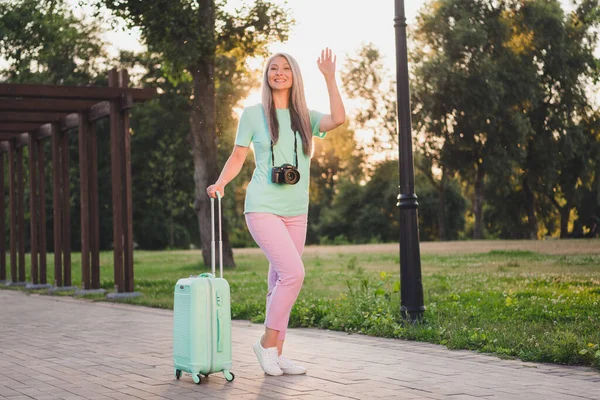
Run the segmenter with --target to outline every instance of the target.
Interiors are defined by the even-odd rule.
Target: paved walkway
[[[310,368],[307,376],[268,377],[263,374],[250,347],[262,331],[262,326],[236,320],[233,325],[234,382],[228,384],[220,374],[212,375],[198,386],[187,373],[178,381],[173,377],[172,355],[172,311],[107,303],[97,303],[65,297],[30,295],[18,291],[0,290],[0,399],[171,399],[176,400],[199,399],[450,399],[455,400],[478,399],[578,399],[600,399],[600,372],[585,368],[537,364],[506,360],[467,351],[450,351],[441,346],[308,329],[291,329],[285,353]]]

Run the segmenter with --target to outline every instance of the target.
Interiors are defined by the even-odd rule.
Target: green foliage
[[[444,174],[458,172],[462,178],[475,188],[473,207],[475,218],[474,236],[481,235],[483,223],[482,215],[483,187],[487,175],[497,168],[503,160],[518,158],[522,151],[519,144],[527,133],[528,125],[524,123],[516,91],[528,88],[522,80],[516,56],[505,46],[511,31],[499,18],[509,2],[504,2],[492,5],[485,1],[441,0],[428,3],[427,11],[419,15],[417,26],[416,39],[418,43],[413,54],[416,81],[413,102],[416,112],[417,131],[426,139],[418,145],[424,156],[433,158],[434,164]]]
[[[8,62],[8,67],[0,75],[10,82],[23,83],[84,84],[97,83],[97,79],[103,68],[101,61],[107,58],[100,35],[101,29],[95,22],[84,22],[73,15],[64,1],[10,0],[0,3],[0,55]]]
[[[342,235],[354,243],[366,243],[377,237],[381,241],[387,242],[396,240],[397,225],[399,217],[396,204],[398,175],[396,162],[386,162],[379,166],[369,182],[364,186],[359,183],[355,183],[345,180],[339,183],[335,195],[329,208],[322,210],[316,229],[320,232],[322,236],[331,240]],[[326,242],[327,239],[322,239],[321,243]]]
[[[102,29],[95,23],[85,22],[75,17],[63,1],[50,1],[13,0],[0,4],[0,53],[7,63],[6,68],[0,72],[0,77],[8,82],[15,83],[61,84],[72,85],[106,84],[106,79],[103,75],[103,63],[107,58],[100,35]],[[78,145],[76,133],[69,132],[69,186],[71,210],[71,236],[72,248],[76,250],[80,248],[80,233]],[[112,216],[109,212],[111,203],[110,194],[110,183],[109,158],[100,156],[99,161],[100,248],[109,248],[112,235]],[[46,184],[46,210],[52,210],[52,185],[47,183],[52,181],[50,140],[41,142],[46,156],[45,180]],[[53,214],[47,211],[46,235],[48,249],[53,249]],[[98,135],[99,154],[107,154],[108,135]],[[25,205],[29,202],[29,186],[25,185]],[[24,172],[28,174],[28,157],[24,157]],[[99,121],[97,125],[99,130],[103,129],[105,121]],[[5,182],[8,182],[8,168],[5,168]],[[26,234],[26,251],[29,246],[29,239]]]
[[[343,182],[348,182],[349,185],[358,185],[363,177],[363,166],[365,157],[363,151],[357,148],[354,130],[350,129],[347,123],[328,134],[324,140],[315,140],[313,156],[311,162],[310,175],[310,196],[309,221],[319,221],[326,217],[326,214],[330,208],[333,200],[337,195]],[[310,222],[308,229],[307,236],[308,243],[313,243],[330,240],[320,230],[319,225]]]
[[[418,211],[420,239],[424,241],[431,241],[439,239],[440,212],[439,189],[426,184],[427,180],[423,179],[417,187],[418,199],[419,207]],[[456,181],[452,181],[445,185],[445,189],[443,207],[445,208],[444,213],[444,227],[445,235],[444,239],[449,240],[455,240],[459,239],[459,233],[465,229],[465,215],[467,208],[467,202],[461,192],[461,188]]]
[[[572,14],[565,15],[557,1],[546,4],[531,1],[522,8],[524,12],[514,16],[515,28],[519,33],[532,31],[541,33],[532,37],[530,45],[522,51],[522,57],[535,65],[530,72],[538,81],[536,97],[527,109],[534,132],[523,147],[527,149],[527,157],[523,169],[523,182],[536,193],[527,205],[530,215],[534,202],[555,208],[561,221],[560,230],[561,237],[567,237],[571,209],[575,209],[586,214],[600,205],[583,205],[581,199],[592,186],[597,170],[598,138],[597,127],[598,115],[589,99],[588,87],[598,74],[594,49],[598,42],[597,29],[599,21],[597,0],[579,3]],[[533,230],[536,221],[532,225]]]
[[[263,56],[267,54],[266,46],[274,40],[285,41],[292,21],[287,15],[286,10],[263,0],[256,1],[251,7],[245,4],[230,14],[224,8],[224,2],[189,0],[175,2],[163,0],[144,1],[136,0],[123,1],[119,0],[95,0],[96,7],[104,6],[113,12],[114,16],[125,20],[129,28],[137,27],[141,28],[142,39],[154,51],[160,53],[169,77],[177,84],[195,66],[215,60],[219,57],[225,56],[232,57],[239,68],[243,67],[246,57]]]
[[[396,161],[386,161],[375,166],[370,180],[364,185],[359,182],[353,183],[345,178],[336,184],[336,189],[329,207],[320,210],[319,219],[312,223],[314,231],[320,235],[318,243],[323,244],[394,242],[398,240],[399,209],[396,205],[398,192],[398,166]],[[419,198],[419,224],[424,240],[435,240],[437,236],[439,217],[439,193],[433,190],[426,179],[420,179],[416,188]],[[467,203],[455,181],[446,186],[445,207],[445,222],[448,239],[457,239],[465,223],[464,215]]]
[[[565,14],[558,0],[514,0],[492,3],[482,0],[433,0],[425,6],[418,18],[414,37],[417,44],[411,56],[414,67],[413,96],[414,120],[421,140],[415,145],[423,156],[416,164],[442,193],[445,179],[460,174],[460,179],[472,187],[474,223],[474,235],[481,235],[485,227],[490,234],[508,238],[536,237],[559,230],[562,237],[566,237],[572,210],[588,214],[600,204],[582,204],[581,198],[592,189],[597,175],[598,145],[597,114],[590,99],[588,87],[597,76],[597,60],[593,53],[598,41],[599,5],[594,0],[577,3],[573,12]],[[442,172],[435,179],[431,171],[433,167]],[[555,222],[561,220],[560,228]]]
[[[133,192],[135,208],[135,236],[139,238],[139,245],[145,249],[180,248],[188,248],[192,241],[189,233],[196,232],[195,218],[189,218],[193,213],[192,205],[193,181],[188,174],[193,168],[187,137],[186,105],[173,104],[174,99],[162,95],[159,99],[135,111],[132,120],[136,122],[137,128],[132,138],[132,163],[136,167],[133,182]]]

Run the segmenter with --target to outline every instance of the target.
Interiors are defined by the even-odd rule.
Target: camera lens
[[[285,171],[284,178],[286,183],[291,184],[295,184],[299,181],[300,177],[299,172],[295,170],[291,169],[289,169]]]

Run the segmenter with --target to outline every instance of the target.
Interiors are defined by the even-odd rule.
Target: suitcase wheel
[[[182,372],[181,370],[177,369],[176,368],[175,375],[177,380],[179,380],[181,376]]]
[[[193,379],[193,380],[196,384],[200,384],[201,382],[201,376],[198,372],[198,374],[194,374],[192,375]]]
[[[229,371],[224,371],[223,373],[225,378],[227,382],[231,382],[235,379],[235,375]]]

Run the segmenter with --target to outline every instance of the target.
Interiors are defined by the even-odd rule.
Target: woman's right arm
[[[207,193],[209,197],[215,198],[217,190],[223,197],[225,186],[237,176],[241,170],[247,155],[249,147],[246,147],[235,145],[233,150],[224,167],[216,183],[207,188]]]

